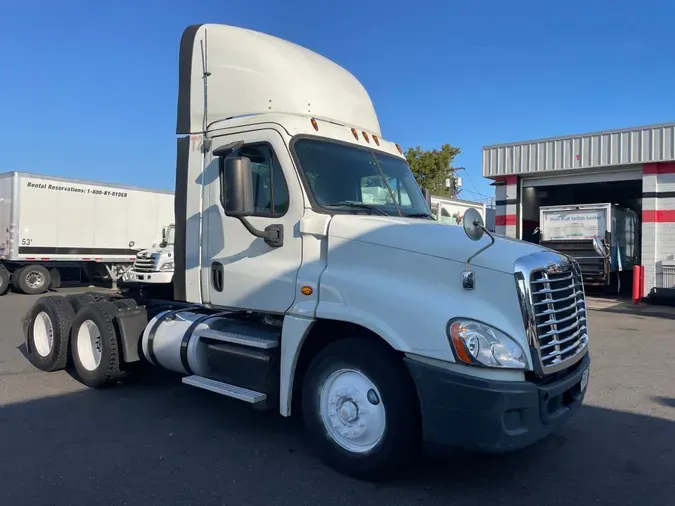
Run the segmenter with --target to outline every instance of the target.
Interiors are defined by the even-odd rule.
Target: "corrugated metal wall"
[[[482,153],[482,172],[484,177],[490,177],[550,171],[638,164],[652,162],[675,161],[675,123],[659,125],[538,140],[519,143],[497,145],[484,147]]]

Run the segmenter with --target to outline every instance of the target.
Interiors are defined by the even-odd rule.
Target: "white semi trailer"
[[[399,146],[382,138],[376,113],[365,89],[351,73],[314,52],[268,35],[230,26],[199,25],[186,28],[180,44],[173,301],[94,296],[42,297],[24,319],[27,351],[34,365],[46,371],[65,368],[69,355],[79,381],[94,388],[117,383],[141,360],[177,372],[186,384],[287,415],[301,413],[314,448],[326,463],[345,473],[365,479],[382,479],[401,469],[424,441],[495,452],[512,451],[532,444],[562,425],[580,407],[586,391],[590,367],[584,291],[577,263],[536,245],[487,235],[477,211],[468,210],[461,228],[435,222]],[[392,198],[382,200],[362,188],[372,188],[373,176]]]
[[[114,284],[134,262],[136,253],[141,249],[148,248],[162,225],[173,220],[173,193],[167,192],[19,172],[0,173],[0,294],[5,293],[11,284],[17,290],[27,294],[39,294],[60,285],[62,275],[66,270],[79,271],[89,278],[104,277],[111,279]]]

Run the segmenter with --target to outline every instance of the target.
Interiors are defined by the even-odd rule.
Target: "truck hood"
[[[443,224],[430,220],[395,217],[352,215],[336,215],[331,219],[328,234],[333,237],[365,242],[382,246],[464,263],[468,258],[490,242],[489,237],[485,236],[480,241],[472,241],[466,235],[462,226]],[[513,274],[516,260],[521,257],[533,253],[547,250],[537,245],[503,236],[495,236],[495,244],[472,260],[471,265]]]

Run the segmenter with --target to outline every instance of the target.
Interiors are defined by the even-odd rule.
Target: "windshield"
[[[303,138],[295,143],[294,148],[297,158],[317,204],[334,212],[353,212],[379,214],[424,217],[429,217],[429,208],[405,160],[389,155],[323,140]]]
[[[175,239],[175,226],[169,226],[166,231],[165,241],[167,245],[174,245]]]

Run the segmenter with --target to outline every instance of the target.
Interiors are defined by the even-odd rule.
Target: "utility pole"
[[[465,170],[465,167],[451,167],[448,172],[448,176],[446,179],[446,188],[450,194],[450,198],[456,198],[462,183],[461,178],[456,177],[456,172],[460,170]]]

